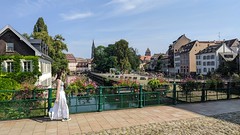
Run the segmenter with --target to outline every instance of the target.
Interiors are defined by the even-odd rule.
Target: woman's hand
[[[56,98],[55,103],[58,103],[58,99],[57,100]]]

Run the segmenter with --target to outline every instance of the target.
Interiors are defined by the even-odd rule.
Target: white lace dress
[[[64,84],[61,80],[60,84],[61,82],[61,85],[59,93],[59,99],[57,103],[55,102],[53,107],[52,110],[53,114],[52,112],[52,119],[59,120],[57,119],[69,118],[69,109],[67,103],[66,96],[64,90]]]

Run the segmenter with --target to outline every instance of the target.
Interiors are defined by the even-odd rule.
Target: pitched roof
[[[228,47],[232,47],[236,41],[237,42],[238,42],[239,45],[239,42],[237,38],[233,39],[224,41],[224,44],[225,42]]]
[[[9,29],[10,30],[17,36],[19,37],[19,39],[29,46],[35,53],[35,56],[39,56],[52,62],[54,60],[47,55],[41,52],[34,47],[30,42],[30,41],[23,36],[17,31],[12,27],[10,25],[6,25],[5,27],[0,30],[0,35],[1,35],[6,31]]]
[[[212,53],[217,51],[222,45],[223,44],[218,44],[216,45],[208,46],[208,47],[204,49],[199,51],[196,55],[207,53]]]
[[[182,38],[185,38],[189,40],[190,42],[191,40],[185,36],[185,34],[184,34],[180,36],[177,40],[173,41],[173,45],[175,43]]]
[[[184,53],[189,52],[197,41],[196,39],[195,41],[193,41],[181,47],[179,50],[180,53]]]
[[[64,54],[66,55],[66,59],[71,63],[76,63],[77,62],[76,59],[73,54]]]
[[[17,36],[19,37],[21,41],[25,42],[30,48],[34,50],[36,56],[42,56],[42,53],[39,51],[33,46],[31,44],[27,39],[18,32],[12,27],[10,25],[6,25],[5,27],[0,30],[0,35],[4,33],[2,32],[4,32],[9,29],[10,30]]]
[[[160,54],[155,54],[150,58],[154,58],[154,59],[159,57],[161,54],[159,53]]]
[[[152,56],[142,56],[141,55],[140,60],[145,61],[150,61],[151,57]]]

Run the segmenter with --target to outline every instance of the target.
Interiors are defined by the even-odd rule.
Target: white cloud
[[[72,12],[73,13],[65,14],[63,13],[59,15],[63,18],[63,19],[68,21],[69,20],[74,20],[81,19],[89,17],[93,15],[93,13],[89,12],[84,13],[80,13]]]
[[[42,10],[43,8],[47,6],[51,6],[52,5],[52,1],[48,0],[35,0],[37,1],[29,0],[24,0],[24,1],[19,3],[19,4],[16,5],[16,12],[18,15],[18,16],[22,17],[27,16],[31,14],[33,14],[37,12]]]
[[[106,4],[105,5],[113,8],[113,10],[112,14],[115,15],[122,14],[127,12],[129,14],[135,14],[140,13],[156,8],[160,6],[163,6],[174,2],[178,0],[170,0],[172,1],[166,0],[112,0]]]

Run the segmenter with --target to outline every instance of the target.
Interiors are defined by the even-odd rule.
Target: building
[[[39,69],[38,69],[41,73],[40,77],[39,75],[36,84],[34,85],[40,85],[44,87],[51,87],[52,85],[52,81],[51,64],[53,61],[48,55],[48,47],[42,40],[38,39],[31,39],[30,41],[23,36],[19,33],[13,28],[9,25],[7,25],[2,29],[0,31],[0,56],[12,56],[16,55],[23,56],[37,56],[38,58],[38,65]],[[20,64],[20,72],[33,72],[36,66],[36,64],[34,67],[34,62],[32,59],[28,59],[24,58],[26,59],[21,59],[19,63],[17,64]],[[18,71],[14,71],[14,63],[15,63],[14,59],[6,59],[8,60],[4,60],[1,64],[1,72],[16,72]]]
[[[210,41],[199,41],[195,40],[183,46],[179,49],[179,54],[178,58],[180,59],[180,73],[184,75],[192,75],[196,74],[196,58],[195,54],[196,54],[200,51],[208,47],[209,46],[216,45],[222,42]],[[175,64],[177,64],[176,62]],[[179,61],[178,62],[179,64]]]
[[[151,58],[151,52],[149,48],[148,47],[145,53],[145,56],[140,56],[140,63],[139,67],[142,71],[147,70],[148,70],[149,65]]]
[[[91,71],[92,69],[92,65],[91,67],[92,63],[92,59],[86,59],[80,58],[76,58],[77,61],[76,70],[78,73],[86,72],[87,71]]]
[[[73,54],[66,54],[66,58],[68,61],[68,68],[70,72],[70,74],[75,74],[76,72],[77,61]]]
[[[174,62],[175,58],[173,57],[175,57],[175,53],[177,53],[182,46],[185,45],[191,41],[190,39],[185,36],[185,34],[184,34],[180,36],[177,40],[173,41],[173,43],[169,45],[169,48],[167,52],[168,58],[168,62],[170,62],[166,65],[168,65],[168,69],[167,67],[169,73],[171,74],[175,74],[176,72],[175,67],[173,66],[175,66]],[[166,72],[165,70],[162,72]]]
[[[149,69],[153,71],[154,70],[155,70],[156,65],[157,67],[157,61],[158,63],[159,57],[163,54],[158,53],[160,54],[155,54],[151,57],[149,65]]]
[[[238,39],[236,38],[237,39],[233,39],[224,41],[224,42],[226,45],[227,46],[234,52],[237,53],[239,50],[240,44]]]

